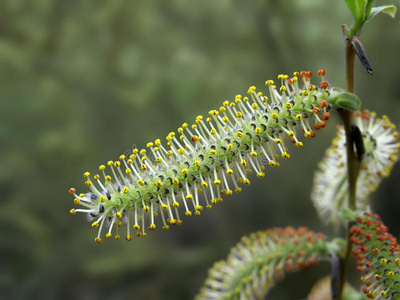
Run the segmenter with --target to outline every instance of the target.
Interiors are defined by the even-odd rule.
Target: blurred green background
[[[335,133],[336,115],[316,139],[304,141],[303,149],[291,149],[291,161],[281,161],[281,167],[268,172],[264,180],[253,179],[251,187],[196,217],[185,219],[183,225],[166,232],[160,230],[132,242],[105,240],[100,246],[93,241],[96,233],[83,215],[72,216],[68,213],[74,203],[67,190],[73,185],[80,192],[86,190],[82,175],[84,171],[96,172],[99,165],[117,157],[134,146],[143,147],[146,142],[162,138],[185,122],[192,122],[196,115],[206,113],[254,84],[265,91],[262,84],[268,79],[276,79],[277,74],[326,68],[328,82],[344,88],[343,42],[340,27],[343,23],[351,24],[352,18],[343,1],[321,0],[274,1],[270,0],[239,1],[229,0],[157,0],[138,1],[118,0],[0,0],[0,177],[1,202],[0,217],[0,299],[192,299],[202,285],[213,262],[224,258],[244,234],[274,226],[305,226],[334,235],[318,219],[309,198],[314,169]],[[398,126],[400,118],[399,52],[400,47],[399,18],[394,21],[386,16],[380,16],[371,24],[367,24],[361,39],[376,72],[371,78],[356,61],[356,92],[363,101],[363,107],[389,116]],[[399,213],[400,205],[398,189],[400,170],[398,163],[392,173],[374,196],[374,208],[383,218],[396,237],[400,231]],[[291,274],[270,293],[268,299],[304,299],[315,281],[330,272],[329,263],[323,263],[302,273]]]

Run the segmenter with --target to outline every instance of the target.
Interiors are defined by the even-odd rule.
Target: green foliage
[[[374,0],[345,0],[347,5],[354,17],[354,22],[349,31],[348,36],[350,39],[354,37],[359,35],[364,24],[372,19],[377,15],[381,13],[387,14],[394,18],[396,11],[396,7],[393,5],[387,5],[383,6],[373,7]]]
[[[329,98],[329,102],[332,104],[336,105],[341,108],[348,109],[354,111],[359,110],[361,107],[361,100],[354,94],[347,92],[343,92]]]

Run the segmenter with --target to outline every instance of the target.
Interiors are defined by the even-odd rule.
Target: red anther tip
[[[76,191],[76,189],[74,188],[70,188],[69,190],[69,194],[71,194],[71,195],[75,193]]]
[[[321,89],[327,89],[328,87],[327,82],[323,82],[325,81],[321,82],[320,87],[321,85]]]
[[[305,75],[306,77],[306,72],[305,71],[301,71],[300,74],[300,76],[304,77]]]
[[[323,115],[323,119],[325,120],[329,120],[330,116],[330,113],[329,112],[325,112]]]
[[[326,73],[325,69],[321,69],[319,70],[318,70],[317,74],[320,76],[324,76]]]
[[[313,76],[311,75],[313,75],[311,71],[307,71],[305,74],[307,78],[308,77],[309,78]]]

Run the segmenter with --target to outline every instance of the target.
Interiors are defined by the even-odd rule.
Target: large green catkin
[[[84,212],[92,222],[92,227],[99,229],[95,241],[100,243],[102,228],[107,227],[106,238],[111,237],[114,230],[116,239],[120,239],[119,226],[126,223],[126,240],[132,240],[132,227],[138,236],[146,237],[146,227],[150,230],[156,229],[155,218],[161,219],[163,229],[168,230],[170,225],[182,224],[179,208],[183,206],[186,216],[200,215],[204,205],[208,209],[222,200],[222,195],[230,196],[234,192],[241,192],[241,184],[250,185],[250,174],[254,171],[259,178],[263,178],[268,167],[276,167],[280,164],[276,161],[280,156],[286,159],[290,157],[287,151],[287,138],[297,147],[303,146],[296,132],[300,130],[306,138],[316,136],[315,131],[325,127],[325,120],[329,119],[329,99],[339,94],[337,90],[330,89],[324,80],[325,70],[319,70],[318,74],[323,78],[319,89],[311,83],[312,72],[295,72],[291,78],[287,75],[278,75],[280,87],[276,87],[272,80],[265,81],[269,91],[269,98],[251,86],[248,90],[248,96],[237,95],[233,102],[225,101],[218,110],[211,110],[207,119],[200,115],[190,127],[186,122],[178,129],[178,133],[170,132],[166,138],[168,142],[164,146],[159,139],[147,144],[147,149],[134,149],[129,157],[121,155],[117,161],[111,161],[99,167],[102,176],[95,174],[91,180],[89,172],[85,172],[86,184],[91,191],[84,194],[77,194],[74,188],[70,189],[75,205],[82,205],[83,209],[71,209],[70,213]],[[299,81],[304,82],[301,90]]]

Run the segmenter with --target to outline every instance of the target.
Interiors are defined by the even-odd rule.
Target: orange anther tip
[[[76,189],[74,188],[70,188],[69,190],[69,194],[71,194],[71,195],[75,193],[76,191]]]

